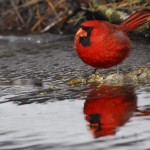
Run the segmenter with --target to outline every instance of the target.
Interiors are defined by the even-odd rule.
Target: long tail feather
[[[143,10],[141,11],[140,11],[132,15],[124,21],[121,23],[121,28],[123,31],[128,32],[133,30],[139,27],[148,22],[150,22],[150,10]]]

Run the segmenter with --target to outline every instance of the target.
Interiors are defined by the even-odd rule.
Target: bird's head
[[[79,40],[80,43],[85,47],[90,45],[90,38],[93,30],[99,27],[100,25],[100,21],[96,20],[92,21],[87,21],[81,24],[80,28],[78,29],[75,35],[75,39],[78,40]]]

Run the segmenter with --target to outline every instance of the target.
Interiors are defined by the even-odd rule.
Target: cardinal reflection
[[[136,111],[137,102],[137,98],[132,88],[121,86],[102,86],[98,88],[94,88],[88,95],[84,105],[84,113],[86,117],[86,119],[89,124],[89,129],[92,133],[95,138],[97,138],[103,136],[112,135],[116,133],[117,126],[118,127],[124,125],[129,119],[132,115],[134,111]]]

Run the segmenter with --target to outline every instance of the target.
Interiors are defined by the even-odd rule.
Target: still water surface
[[[150,149],[150,88],[149,84],[132,86],[106,86],[100,87],[96,84],[80,85],[73,87],[67,86],[67,81],[74,78],[78,78],[90,75],[93,69],[85,65],[78,59],[74,50],[72,40],[70,37],[65,37],[53,36],[44,34],[40,36],[13,37],[0,37],[1,42],[0,47],[0,102],[0,149],[5,150],[42,150],[40,149],[47,150],[51,149],[54,150],[97,150],[101,149],[114,150],[133,150],[137,149],[142,150],[146,150]],[[120,66],[125,68],[136,67],[139,65],[149,65],[149,48],[147,43],[143,43],[138,46],[134,45],[132,55]],[[140,56],[145,57],[140,62],[132,57],[135,53]]]

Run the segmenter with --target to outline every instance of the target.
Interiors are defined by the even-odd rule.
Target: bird
[[[97,69],[107,69],[117,65],[121,63],[124,59],[128,57],[131,49],[131,42],[128,36],[128,33],[150,21],[150,10],[147,9],[136,12],[122,22],[121,24],[113,24],[109,22],[100,20],[89,20],[82,23],[81,24],[75,35],[74,43],[76,51],[78,55],[84,63],[89,65],[95,68],[94,73],[95,73]]]

